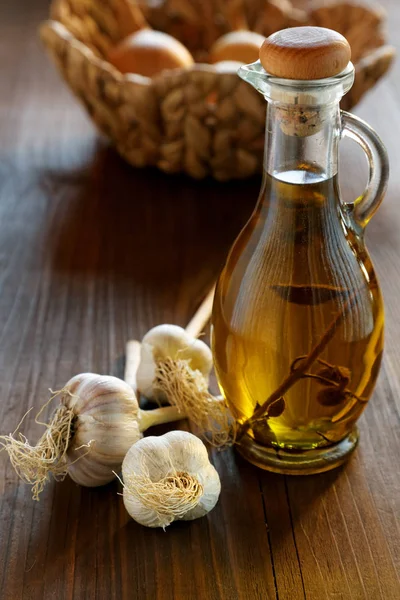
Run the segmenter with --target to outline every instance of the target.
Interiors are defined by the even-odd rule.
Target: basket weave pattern
[[[220,180],[249,177],[261,170],[264,140],[265,103],[257,92],[239,79],[235,73],[220,73],[211,65],[196,64],[192,69],[164,72],[151,79],[133,74],[123,75],[103,58],[110,47],[126,36],[127,19],[123,17],[126,0],[57,0],[52,9],[52,19],[41,26],[41,36],[62,75],[74,93],[82,102],[100,131],[110,138],[120,154],[134,166],[154,165],[168,173],[184,172],[196,178],[211,176]],[[376,33],[379,24],[370,18],[370,29],[361,36],[354,30],[353,35],[359,58],[356,62],[356,81],[351,91],[344,99],[346,109],[354,105],[361,97],[387,70],[395,54],[391,47],[383,46],[381,35]],[[333,17],[320,9],[319,23]],[[316,10],[307,17],[309,22],[318,22],[318,14]],[[172,22],[176,24],[176,7]],[[157,25],[157,13],[153,19]],[[166,15],[170,14],[165,6]]]

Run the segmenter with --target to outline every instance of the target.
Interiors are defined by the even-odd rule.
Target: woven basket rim
[[[81,51],[93,64],[100,68],[109,72],[116,80],[146,86],[156,85],[166,78],[170,78],[172,73],[176,76],[183,75],[187,76],[190,73],[208,73],[213,76],[230,77],[237,77],[237,71],[219,71],[214,64],[204,63],[194,63],[191,67],[187,68],[165,69],[158,74],[152,77],[143,76],[137,73],[122,73],[108,61],[104,58],[98,56],[83,42],[77,38],[70,32],[66,26],[59,21],[54,19],[47,19],[40,24],[39,29],[41,39],[45,41],[45,32],[48,28]],[[354,65],[356,70],[364,65],[371,57],[375,56],[379,57],[387,54],[393,57],[396,55],[396,48],[390,44],[384,44],[371,50],[361,57]]]

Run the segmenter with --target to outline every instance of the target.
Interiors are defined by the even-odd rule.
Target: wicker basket
[[[218,72],[213,65],[197,64],[189,70],[166,71],[151,79],[134,74],[122,75],[104,59],[107,50],[132,30],[131,17],[132,6],[125,0],[59,0],[52,6],[51,19],[41,26],[41,37],[65,80],[84,105],[100,131],[110,138],[120,154],[134,166],[154,165],[169,173],[184,172],[196,178],[211,176],[221,180],[249,177],[261,170],[264,139],[265,102],[259,94],[237,77],[236,73]],[[387,71],[394,56],[394,49],[384,44],[381,12],[347,3],[337,3],[304,12],[292,8],[287,0],[239,0],[249,28],[265,35],[286,26],[305,23],[331,27],[343,33],[351,42],[357,80],[342,104],[347,109],[355,105],[365,92]],[[147,10],[146,17],[152,26],[180,37],[198,60],[205,60],[207,47],[222,34],[237,26],[238,0],[166,0],[161,8]],[[219,19],[214,18],[216,7],[220,7]]]

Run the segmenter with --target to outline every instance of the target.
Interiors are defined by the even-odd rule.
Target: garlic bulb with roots
[[[175,407],[167,407],[148,411],[140,410],[135,392],[127,383],[113,376],[104,376],[91,373],[83,373],[72,378],[61,391],[57,392],[52,398],[59,395],[60,403],[48,424],[44,423],[46,430],[36,445],[32,446],[22,434],[12,434],[0,437],[0,442],[7,451],[17,473],[22,480],[32,485],[33,498],[37,500],[51,474],[57,480],[63,479],[68,473],[76,483],[89,487],[101,486],[110,482],[115,476],[113,471],[119,470],[126,453],[133,444],[142,438],[142,432],[154,425],[178,420],[185,416]]]
[[[200,439],[190,433],[183,431],[173,431],[159,437],[147,437],[134,444],[127,453],[122,465],[123,487],[123,499],[126,510],[135,521],[147,527],[166,527],[176,520],[192,520],[206,515],[217,503],[221,487],[218,473],[210,462],[206,448]]]
[[[233,444],[236,432],[235,421],[224,399],[214,397],[208,390],[209,375],[213,364],[211,350],[205,343],[195,338],[181,327],[166,324],[152,328],[142,340],[140,361],[136,376],[138,388],[143,395],[160,403],[167,401],[175,406],[193,422],[212,445],[219,447]]]
[[[167,400],[165,393],[157,384],[157,373],[158,365],[167,359],[183,361],[194,371],[198,371],[207,383],[213,364],[211,349],[203,342],[190,335],[182,328],[176,325],[164,324],[150,329],[142,340],[140,361],[136,376],[138,389],[146,398],[162,402]]]

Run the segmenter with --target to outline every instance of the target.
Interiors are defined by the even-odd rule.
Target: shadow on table
[[[206,273],[208,278],[216,276],[235,237],[249,216],[256,201],[260,184],[259,177],[246,181],[219,183],[212,180],[198,181],[183,175],[166,175],[155,169],[134,169],[121,160],[111,149],[99,151],[95,162],[88,172],[79,174],[50,172],[46,174],[44,184],[53,196],[62,196],[57,213],[56,223],[49,228],[47,246],[52,255],[52,266],[57,271],[70,273],[73,277],[78,271],[100,277],[108,274],[144,284],[150,289],[185,278],[191,279]]]
[[[325,504],[332,501],[332,490],[339,478],[343,477],[348,465],[343,466],[327,472],[314,475],[300,476],[286,476],[259,470],[257,471],[263,499],[265,522],[269,532],[272,553],[280,548],[296,548],[296,536],[298,532],[298,527],[315,531],[315,524],[326,520]]]

